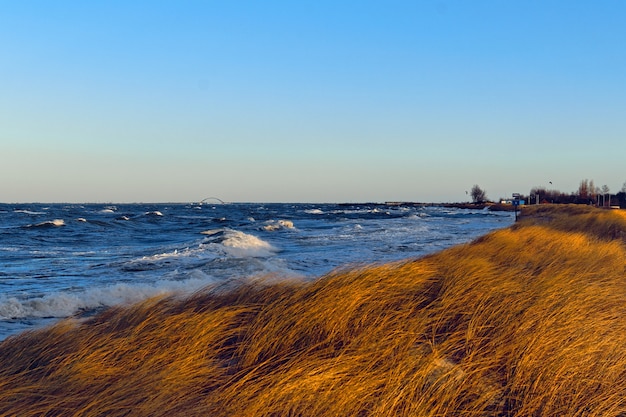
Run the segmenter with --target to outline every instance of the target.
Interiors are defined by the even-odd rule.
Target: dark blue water
[[[61,317],[87,313],[116,304],[132,302],[163,293],[192,291],[228,280],[265,275],[311,280],[346,264],[378,263],[416,257],[471,240],[492,230],[510,225],[514,217],[509,213],[426,207],[393,207],[381,205],[287,204],[210,204],[196,205],[178,204],[80,205],[0,204],[0,340],[13,333],[45,324]]]

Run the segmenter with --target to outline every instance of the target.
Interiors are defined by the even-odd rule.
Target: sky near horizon
[[[466,201],[472,185],[479,184],[492,199],[528,192],[535,185],[572,193],[585,178],[618,192],[626,181],[626,1],[323,1],[0,1],[0,202],[193,202],[210,196],[233,202],[366,202],[399,201],[442,202]]]

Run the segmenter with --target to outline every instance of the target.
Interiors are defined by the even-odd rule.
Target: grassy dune
[[[86,320],[66,320],[50,328],[11,337],[0,344],[0,415],[33,416],[416,416],[626,416],[626,214],[574,206],[543,206],[525,210],[516,226],[491,233],[470,244],[458,246],[418,260],[338,271],[311,283],[261,281],[207,290],[185,299],[170,297],[153,299],[128,307],[113,308]]]

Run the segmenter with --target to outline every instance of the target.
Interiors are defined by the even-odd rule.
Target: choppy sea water
[[[193,292],[206,286],[231,280],[264,275],[312,280],[336,268],[352,264],[379,263],[417,257],[471,240],[492,230],[509,226],[514,221],[511,213],[437,207],[389,206],[374,204],[128,204],[122,205],[0,204],[0,340],[12,334],[47,324],[64,317],[92,312],[112,305],[137,301],[159,294],[173,292]]]

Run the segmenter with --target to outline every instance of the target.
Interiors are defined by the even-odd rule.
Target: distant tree
[[[537,204],[545,199],[547,194],[547,189],[544,187],[538,186],[531,188],[529,195],[529,204],[531,204],[531,201]]]
[[[621,191],[618,193],[616,195],[617,200],[620,207],[621,208],[626,208],[626,184],[625,182],[625,187],[623,187]]]
[[[582,204],[586,204],[595,203],[599,204],[601,192],[602,192],[600,188],[596,187],[593,180],[585,179],[581,181],[577,194],[576,202]]]
[[[610,191],[609,187],[605,184],[600,189],[600,190],[602,197],[602,206],[606,206],[607,204],[607,195],[608,197],[608,205],[610,205]]]
[[[591,180],[589,182],[589,190],[591,194],[591,198],[594,199],[596,199],[599,192],[599,188],[595,186],[594,182],[595,181]]]
[[[530,204],[535,203],[535,204],[544,203],[567,204],[586,201],[579,198],[579,194],[573,192],[569,194],[556,190],[549,190],[544,187],[539,186],[531,188],[530,192]],[[581,183],[578,192],[582,190],[584,194],[588,183],[585,183],[586,180]]]
[[[585,199],[589,198],[592,193],[590,189],[590,187],[589,180],[585,179],[581,181],[579,186],[578,193],[579,198],[584,199]],[[593,188],[593,184],[592,182],[591,187],[592,188]]]
[[[474,185],[471,190],[471,195],[473,204],[474,203],[482,203],[486,201],[487,199],[486,192],[479,187],[478,185]]]
[[[626,194],[626,182],[625,181],[622,187],[621,190],[622,193]]]

